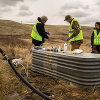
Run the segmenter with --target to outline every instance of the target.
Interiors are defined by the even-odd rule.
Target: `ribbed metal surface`
[[[48,51],[44,51],[38,50],[33,49],[32,52],[32,66],[33,70],[38,70],[40,72],[54,77],[75,83],[78,85],[82,86],[83,87],[91,87],[100,85],[100,55],[98,54],[87,53],[75,54],[69,54],[65,53],[61,54]]]

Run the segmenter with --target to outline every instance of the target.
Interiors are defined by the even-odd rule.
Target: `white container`
[[[67,44],[65,42],[64,47],[64,52],[68,51],[67,50]]]
[[[61,52],[61,47],[59,46],[58,52]]]

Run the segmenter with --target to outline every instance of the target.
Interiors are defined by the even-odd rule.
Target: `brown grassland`
[[[96,87],[90,88],[82,88],[75,85],[70,82],[65,82],[65,81],[54,78],[41,74],[33,72],[31,68],[31,54],[30,52],[29,59],[29,77],[27,78],[25,74],[24,68],[20,65],[18,65],[17,69],[24,77],[26,79],[34,86],[39,90],[51,97],[55,100],[100,100],[100,87],[94,88]],[[0,20],[0,48],[2,48],[4,52],[5,51],[9,58],[23,58],[22,64],[26,67],[27,63],[28,55],[29,51],[33,46],[31,42],[31,38],[30,36],[33,25],[23,24],[12,21],[6,20]],[[3,57],[0,53],[0,100],[46,100],[39,96],[26,86],[18,77],[14,72],[8,63],[4,63]],[[62,47],[63,48],[64,43],[67,43],[68,44],[68,48],[70,51],[70,46],[68,42],[66,40],[68,36],[68,30],[69,26],[51,25],[46,25],[45,28],[45,30],[51,33],[49,41],[45,40],[44,46],[49,46],[53,45],[54,47],[57,43],[57,45]],[[85,52],[91,52],[91,48],[90,39],[93,29],[93,27],[86,26],[82,26],[83,34],[84,38],[84,42],[81,46],[80,49],[81,49]]]

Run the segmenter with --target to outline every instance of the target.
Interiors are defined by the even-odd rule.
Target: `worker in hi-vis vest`
[[[49,36],[48,35],[50,35],[50,33],[49,32],[45,32],[45,28],[44,27],[45,24],[44,23],[46,23],[47,20],[49,19],[46,16],[38,17],[37,22],[34,25],[32,30],[32,33],[31,32],[32,42],[34,44],[34,46],[42,46],[42,43],[44,43],[44,38],[46,38],[49,39]],[[49,34],[47,35],[47,34]]]
[[[91,44],[92,52],[90,53],[95,53],[100,54],[100,22],[95,22],[95,27],[91,36]]]
[[[64,22],[65,21],[66,21],[70,23],[69,30],[69,38],[68,36],[67,41],[69,41],[71,45],[71,51],[73,51],[75,49],[79,49],[80,46],[83,42],[83,36],[80,24],[76,19],[71,17],[70,15],[66,15],[65,18]]]

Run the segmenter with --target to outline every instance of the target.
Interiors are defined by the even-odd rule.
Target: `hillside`
[[[0,20],[0,36],[10,36],[22,38],[27,39],[31,39],[30,35],[33,27],[32,23],[31,25],[29,24],[23,24],[16,22],[8,20]],[[49,31],[51,35],[50,34],[49,45],[56,45],[54,44],[61,45],[63,48],[63,43],[66,42],[67,44],[66,38],[67,40],[68,34],[69,26],[65,25],[61,26],[63,25],[45,25],[45,29],[48,33]],[[89,47],[91,46],[90,42],[90,38],[93,31],[93,27],[86,26],[82,26],[82,28],[84,39],[84,43],[81,45],[84,46],[87,45],[85,46]],[[86,51],[83,46],[82,49],[86,52],[90,52],[91,51],[86,49]]]
[[[29,55],[29,77],[27,78],[25,74],[24,68],[20,65],[18,65],[17,70],[34,86],[41,91],[47,95],[51,97],[55,100],[99,100],[100,98],[100,88],[95,88],[95,87],[87,89],[88,88],[81,88],[69,82],[65,82],[61,80],[57,79],[38,73],[33,72],[31,68],[31,52]],[[33,25],[23,24],[16,22],[8,20],[0,20],[0,48],[1,48],[5,51],[9,58],[23,58],[22,64],[26,67],[27,65],[28,55],[29,51],[33,46],[31,42],[31,38],[30,36],[32,29]],[[31,90],[19,79],[11,68],[9,64],[4,62],[2,55],[0,53],[0,100],[44,100],[43,98],[39,96]],[[68,36],[68,30],[69,26],[53,25],[46,25],[45,28],[46,31],[51,33],[49,41],[45,40],[44,46],[49,46],[53,45],[54,47],[57,43],[57,45],[62,47],[63,49],[64,43],[67,43],[68,45],[68,49],[70,49],[70,45],[66,40]],[[90,39],[93,29],[93,27],[83,26],[82,27],[84,38],[84,42],[81,46],[80,49],[81,49],[85,52],[91,52],[91,48]]]
[[[22,36],[20,35],[24,36],[28,35],[26,36],[30,37],[30,34],[33,27],[33,24],[29,25],[31,24],[23,24],[16,22],[8,20],[0,20],[0,35],[11,35],[15,36],[16,35],[17,36],[18,35]],[[45,25],[46,31],[49,31],[51,33],[52,37],[54,37],[55,39],[55,35],[58,35],[56,38],[58,38],[58,36],[61,38],[59,39],[63,39],[62,35],[63,36],[67,36],[68,34],[69,26],[65,25]],[[84,37],[85,38],[90,38],[91,35],[93,30],[93,27],[83,26],[82,25],[82,29]]]

